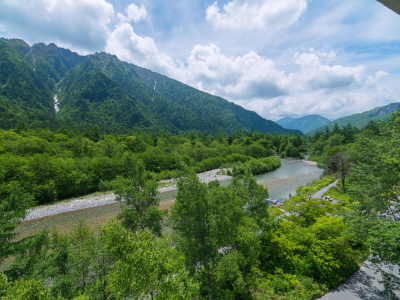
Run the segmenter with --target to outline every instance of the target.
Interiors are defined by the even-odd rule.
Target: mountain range
[[[355,114],[345,117],[337,119],[331,122],[319,127],[309,131],[303,131],[308,135],[312,135],[316,132],[322,130],[327,126],[331,131],[333,128],[336,122],[340,128],[341,128],[349,123],[353,126],[361,129],[367,125],[371,121],[384,121],[388,120],[391,116],[391,114],[399,108],[400,104],[399,102],[395,103],[392,103],[388,105],[375,108],[371,110],[361,113]]]
[[[310,115],[298,118],[286,117],[275,122],[287,129],[295,129],[303,131],[301,132],[306,132],[331,122],[330,120],[319,115],[315,114],[314,115]]]
[[[97,124],[104,133],[122,133],[138,128],[147,131],[160,131],[165,130],[175,133],[194,130],[204,130],[212,135],[218,132],[231,133],[239,129],[246,131],[288,133],[289,130],[272,121],[263,118],[257,114],[222,98],[198,90],[180,82],[138,66],[121,61],[116,56],[105,53],[99,53],[83,56],[52,44],[46,45],[41,43],[30,46],[23,40],[1,38],[0,46],[0,128],[5,129],[14,128],[18,122],[23,121],[35,127],[57,126],[66,125],[76,129],[84,129]],[[59,112],[55,113],[53,96],[58,100]],[[301,131],[293,130],[295,134]]]

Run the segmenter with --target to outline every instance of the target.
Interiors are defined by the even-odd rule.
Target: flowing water
[[[323,170],[318,168],[310,162],[299,160],[291,161],[283,159],[281,167],[271,172],[255,176],[258,183],[268,188],[270,197],[275,200],[283,201],[289,198],[289,194],[295,195],[297,186],[310,184],[312,180],[321,178]],[[46,227],[51,228],[55,227],[59,230],[64,231],[69,231],[77,224],[80,219],[84,219],[86,223],[92,228],[96,228],[102,223],[107,221],[112,217],[116,217],[120,211],[120,204],[116,203],[98,207],[65,213],[23,223],[18,228],[19,235],[18,238],[22,238],[33,234],[41,230]],[[175,200],[176,195],[176,191],[159,194],[160,202],[160,209],[169,208]],[[221,182],[222,187],[228,185],[230,180]]]
[[[318,179],[322,176],[323,170],[318,168],[311,162],[300,160],[290,160],[282,159],[282,166],[274,171],[256,176],[258,183],[268,188],[270,197],[271,198],[282,202],[289,198],[289,194],[294,195],[296,194],[296,188],[299,186],[304,186],[310,184],[313,180]]]

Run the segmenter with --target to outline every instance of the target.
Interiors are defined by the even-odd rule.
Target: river
[[[258,183],[268,188],[270,197],[281,202],[289,198],[289,194],[295,195],[297,186],[310,184],[312,180],[321,178],[323,170],[318,168],[310,162],[299,160],[291,161],[283,159],[281,167],[271,172],[255,176]],[[22,238],[33,234],[41,230],[46,227],[51,228],[55,227],[61,231],[70,231],[77,223],[80,219],[84,219],[86,223],[92,228],[96,228],[102,223],[107,221],[112,217],[116,217],[120,211],[120,204],[116,203],[103,206],[65,213],[48,217],[42,219],[25,222],[19,226],[17,230],[19,234],[18,238]],[[161,208],[169,208],[175,200],[176,195],[176,191],[159,194]],[[230,180],[221,182],[222,187],[228,185]]]

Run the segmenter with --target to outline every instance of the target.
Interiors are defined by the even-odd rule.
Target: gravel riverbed
[[[39,206],[29,210],[27,217],[22,221],[30,221],[68,212],[92,208],[106,205],[116,203],[115,196],[113,193],[105,193],[103,194],[96,194],[64,201],[49,205]],[[200,180],[207,183],[213,180],[225,181],[232,179],[232,176],[222,175],[216,173],[220,171],[220,169],[213,170],[197,174]],[[159,189],[160,194],[177,190],[177,189],[172,179],[160,181],[160,183],[171,184],[171,186]]]

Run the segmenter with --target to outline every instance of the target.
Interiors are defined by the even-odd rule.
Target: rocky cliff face
[[[391,113],[395,111],[399,108],[400,104],[400,103],[391,103],[391,104],[383,108],[377,112],[377,114],[378,116]]]

